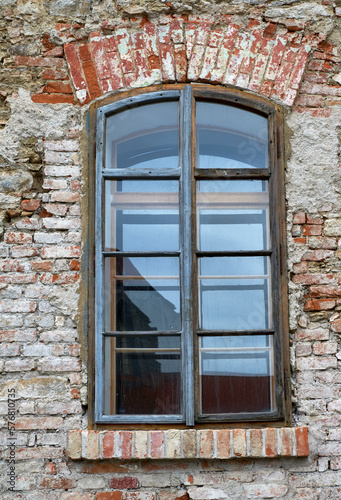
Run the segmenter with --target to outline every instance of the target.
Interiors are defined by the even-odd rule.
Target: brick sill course
[[[246,458],[307,457],[309,453],[308,432],[307,427],[287,428],[241,429],[205,430],[190,430],[117,431],[73,430],[69,431],[67,454],[70,459],[76,460],[83,459],[92,460],[115,459],[215,459]]]

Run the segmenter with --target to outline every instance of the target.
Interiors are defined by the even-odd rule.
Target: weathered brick
[[[308,272],[308,264],[305,262],[299,262],[301,263],[295,264],[293,266],[293,272],[296,274],[303,274]]]
[[[5,357],[18,356],[20,352],[20,346],[19,344],[7,343],[2,343],[1,345],[0,343],[0,357]],[[0,331],[0,338],[2,342],[3,342],[3,337]]]
[[[43,183],[43,189],[47,190],[54,189],[56,190],[65,189],[67,188],[67,182],[66,180],[56,179],[48,179],[44,178]],[[61,200],[54,200],[57,201],[63,201]]]
[[[0,276],[0,283],[9,284],[31,284],[36,282],[37,280],[37,275],[35,274],[27,274],[18,273],[14,274],[8,274],[4,276]]]
[[[132,46],[129,33],[125,28],[118,28],[115,33],[117,50],[119,54],[122,66],[123,73],[130,73],[135,71],[134,63],[134,59],[132,50]]]
[[[122,500],[123,498],[122,492],[114,491],[116,492],[102,492],[96,493],[96,500]]]
[[[120,431],[118,437],[118,450],[119,458],[126,459],[127,459],[131,458],[132,454],[132,436],[133,438],[132,432],[128,431]]]
[[[337,368],[337,361],[336,357],[320,357],[316,358],[316,357],[307,358],[303,357],[305,358],[300,358],[296,360],[296,366],[299,371],[320,370],[325,370],[329,368]]]
[[[44,205],[44,208],[48,214],[61,216],[65,216],[67,212],[67,206],[61,204],[53,203],[49,203]]]
[[[69,432],[68,439],[68,446],[67,450],[68,452],[68,456],[72,459],[79,459],[81,458],[82,448],[82,438],[81,431],[79,430],[73,430]]]
[[[267,428],[265,432],[265,455],[269,457],[274,457],[278,455],[277,438],[277,429],[273,428]]]
[[[72,358],[64,357],[56,358],[50,357],[45,359],[38,361],[38,370],[45,372],[53,372],[58,371],[62,372],[69,371],[81,371],[81,365],[80,360]]]
[[[304,310],[309,311],[314,311],[329,310],[334,308],[336,303],[335,300],[331,299],[313,299],[305,301]]]
[[[297,456],[308,456],[309,454],[308,430],[307,427],[298,427],[300,428],[296,428],[295,432],[296,436],[296,448]]]
[[[309,356],[311,354],[312,350],[312,348],[311,343],[297,343],[295,352],[297,357],[305,356]]]
[[[327,274],[315,273],[313,274],[304,274],[302,275],[298,274],[295,276],[293,276],[292,281],[295,283],[305,285],[318,285],[331,284],[335,284],[335,278],[333,274]]]
[[[27,66],[50,67],[61,67],[64,65],[64,61],[60,58],[46,57],[21,56],[16,56],[15,59],[15,64],[18,66]]]
[[[323,100],[322,96],[310,95],[299,95],[294,103],[298,106],[309,107],[321,107],[322,105]]]
[[[126,495],[126,500],[156,500],[156,495],[154,492],[146,491],[142,491],[138,492],[127,492]]]
[[[16,429],[21,430],[34,429],[38,430],[49,429],[58,429],[63,423],[62,417],[18,417],[15,422]]]
[[[5,362],[5,371],[10,372],[18,372],[31,371],[35,369],[35,364],[34,360],[30,359],[15,359]]]
[[[18,313],[22,312],[24,313],[28,313],[36,311],[37,307],[37,302],[33,301],[25,300],[0,300],[0,312],[7,312]]]
[[[25,247],[21,245],[19,246],[13,246],[11,250],[11,254],[13,258],[34,257],[39,255],[39,250],[35,247]]]
[[[22,210],[29,211],[33,211],[37,210],[40,206],[41,203],[40,200],[34,199],[26,199],[28,200],[23,200],[20,205],[22,209]]]
[[[74,95],[54,94],[47,94],[44,93],[40,94],[32,94],[31,97],[32,101],[36,103],[49,104],[75,104],[75,100],[73,96]]]
[[[263,433],[262,429],[251,429],[250,432],[250,455],[253,457],[259,457],[263,456]]]
[[[85,103],[87,100],[87,90],[82,66],[77,49],[76,44],[68,44],[64,46],[65,55],[72,79],[73,84],[76,90],[76,94],[78,99],[81,104]]]
[[[24,266],[21,262],[17,260],[7,259],[0,259],[0,271],[5,272],[22,272],[25,270]]]
[[[45,173],[46,176],[59,177],[79,177],[80,175],[80,170],[78,166],[70,165],[46,165],[44,169]]]
[[[99,458],[99,431],[90,430],[92,431],[84,431],[82,435],[82,454],[83,458],[90,460],[95,460]]]
[[[313,354],[316,355],[327,355],[336,354],[338,349],[338,346],[336,342],[315,342],[313,345]]]
[[[231,457],[230,456],[230,440],[231,442],[230,434],[230,430],[226,429],[222,430],[218,430],[216,431],[217,441],[217,458],[222,459]]]
[[[281,448],[280,455],[283,456],[292,456],[293,454],[293,434],[292,429],[288,428],[281,428],[280,430]]]
[[[19,460],[45,460],[43,459],[51,460],[59,458],[62,458],[64,454],[64,450],[62,448],[47,446],[38,446],[40,447],[20,448],[16,448],[16,459]],[[5,454],[8,455],[8,452]]]
[[[194,430],[188,430],[186,431],[182,431],[183,445],[183,452],[184,458],[192,458],[196,457],[197,452],[197,448],[196,431]]]
[[[318,249],[320,248],[325,249],[336,249],[337,247],[337,242],[336,238],[330,238],[319,236],[315,237],[310,237],[308,241],[309,248]]]
[[[137,431],[135,434],[135,455],[134,453],[135,458],[139,458],[142,459],[147,457],[147,442],[148,436],[147,431]]]
[[[322,228],[320,225],[316,225],[310,224],[312,225],[304,225],[303,228],[303,236],[320,236],[322,233]]]
[[[341,286],[312,286],[310,289],[310,297],[341,297]]]
[[[14,232],[9,232],[5,233],[5,239],[6,243],[11,244],[28,244],[32,242],[32,235],[28,233]]]
[[[309,261],[314,261],[321,262],[325,260],[334,255],[334,252],[331,250],[316,250],[314,251],[305,253],[302,258],[302,260]]]
[[[37,339],[37,334],[36,330],[8,330],[4,331],[0,331],[0,341],[3,342],[33,342]]]
[[[105,431],[103,434],[102,448],[103,452],[103,458],[113,458],[115,453],[115,432],[113,431]]]
[[[164,442],[165,438],[164,433],[163,431],[151,431],[150,434],[150,454],[151,458],[163,458],[165,450],[164,449]]]
[[[81,414],[82,410],[81,403],[78,401],[72,401],[67,403],[59,402],[54,402],[50,403],[46,402],[37,404],[37,410],[38,414],[56,415],[56,414],[60,415]]]
[[[93,493],[91,492],[87,492],[83,490],[77,490],[79,491],[66,492],[61,495],[60,500],[79,500],[80,498],[83,500],[93,500],[94,498]],[[116,500],[122,500],[122,496],[121,498],[116,498]]]
[[[246,445],[246,433],[244,429],[233,429],[233,452],[236,457],[245,457],[247,452]]]
[[[293,219],[293,224],[305,224],[306,222],[306,214],[303,212],[298,213],[294,214]]]
[[[41,251],[41,256],[43,259],[64,258],[79,258],[80,256],[80,247],[76,246],[56,246],[52,247],[43,247]]]
[[[55,191],[55,192],[51,194],[51,202],[55,201],[65,203],[73,203],[77,201],[79,201],[79,193],[73,193],[66,191]]]
[[[212,458],[213,456],[214,444],[213,431],[211,430],[201,430],[200,433],[200,447],[199,449],[200,457],[205,458]]]
[[[140,487],[139,482],[137,478],[135,477],[128,476],[124,476],[124,477],[110,479],[109,486],[114,489],[135,489]]]
[[[243,486],[245,494],[248,498],[269,498],[284,497],[288,490],[288,486],[283,484],[244,484]]]
[[[167,458],[179,458],[181,455],[181,434],[179,430],[170,430],[168,431],[167,432]]]

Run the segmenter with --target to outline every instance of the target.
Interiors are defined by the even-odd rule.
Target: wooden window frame
[[[251,421],[256,425],[291,425],[289,345],[287,292],[285,210],[284,183],[284,140],[283,135],[284,113],[282,108],[261,97],[233,89],[194,84],[157,86],[121,93],[93,104],[90,110],[89,129],[94,132],[90,145],[89,204],[89,288],[89,374],[89,426],[97,429],[122,426],[127,428],[152,425],[165,426],[217,426],[235,423],[242,426]],[[194,201],[194,179],[256,179],[269,181],[269,196],[271,251],[263,253],[271,254],[273,319],[274,323],[271,333],[274,337],[276,410],[259,413],[244,413],[227,415],[223,418],[209,415],[202,416],[199,420],[194,420],[199,408],[195,394],[194,358],[192,314],[186,315],[182,306],[182,344],[183,390],[186,394],[184,416],[103,415],[103,376],[102,371],[103,359],[101,316],[102,263],[103,255],[100,243],[102,236],[102,191],[103,179],[123,178],[140,178],[179,179],[184,193],[180,202],[180,224],[183,229],[183,251],[186,256],[186,264],[181,271],[182,291],[182,304],[189,303],[189,309],[193,309],[192,287],[197,277],[196,264],[192,258],[193,239],[195,231],[191,230],[195,212]],[[158,169],[157,173],[146,170],[113,169],[104,173],[103,154],[105,135],[104,124],[105,118],[118,111],[143,103],[180,99],[180,169]],[[192,125],[195,115],[195,103],[196,99],[231,105],[260,114],[268,119],[269,144],[268,148],[269,168],[196,170],[194,176],[195,160],[195,136]],[[192,133],[181,134],[182,126]],[[193,185],[191,190],[184,187]]]

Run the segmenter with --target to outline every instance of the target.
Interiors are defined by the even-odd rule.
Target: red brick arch
[[[82,105],[114,90],[146,86],[158,83],[187,82],[204,82],[237,87],[251,91],[289,105],[294,103],[305,69],[311,49],[322,40],[317,36],[305,35],[303,27],[290,25],[286,28],[282,26],[271,24],[262,29],[256,20],[247,28],[228,22],[218,27],[207,20],[199,19],[189,21],[169,16],[162,19],[158,25],[148,21],[140,24],[137,28],[129,30],[123,27],[112,28],[111,34],[104,34],[100,31],[91,33],[87,42],[73,42],[64,46],[66,58],[78,102]]]

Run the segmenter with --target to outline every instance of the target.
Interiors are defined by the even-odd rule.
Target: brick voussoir
[[[295,47],[290,42],[292,35],[289,29],[286,34],[276,35],[276,25],[273,33],[270,37],[266,28],[250,31],[238,25],[228,23],[225,28],[209,33],[207,23],[201,23],[188,21],[174,22],[170,19],[169,24],[157,25],[149,22],[137,29],[116,28],[112,34],[106,35],[99,31],[90,34],[88,42],[73,42],[65,45],[65,55],[79,104],[85,104],[89,99],[94,99],[115,89],[135,87],[142,83],[201,81],[212,83],[236,84],[245,90],[258,91],[263,95],[271,97],[290,106],[294,103],[301,84],[311,51],[317,48],[318,41],[302,35],[299,40],[295,39]],[[333,86],[321,85],[324,95],[338,95]],[[308,94],[317,84],[306,85]],[[71,97],[65,94],[62,98],[71,101]],[[34,99],[42,99],[36,95]],[[48,99],[52,99],[49,93]]]
[[[279,457],[307,457],[309,453],[308,428],[303,426],[295,428],[286,427],[280,428],[217,430],[208,429],[202,430],[184,430],[180,432],[173,429],[169,430],[149,431],[117,431],[73,430],[69,431],[67,454],[69,458],[74,460],[83,459],[95,460],[112,459],[151,459],[210,459],[262,458]],[[189,444],[192,444],[190,452],[187,448]],[[173,453],[176,446],[177,453]]]

